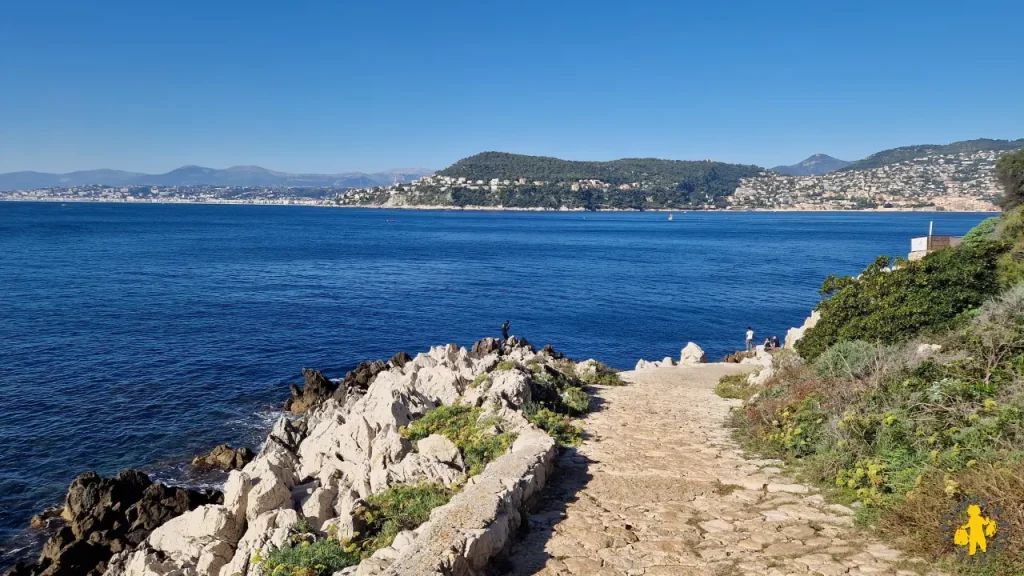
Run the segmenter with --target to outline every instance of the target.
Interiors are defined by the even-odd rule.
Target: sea
[[[276,206],[0,202],[0,523],[0,568],[37,553],[41,535],[25,530],[32,515],[60,502],[72,478],[90,469],[106,476],[134,466],[163,481],[193,486],[216,483],[221,479],[190,473],[188,459],[221,443],[257,446],[305,366],[338,378],[363,359],[386,359],[401,350],[414,354],[451,341],[466,346],[483,337],[499,335],[502,322],[509,319],[512,333],[579,359],[593,358],[625,370],[640,360],[676,356],[689,340],[701,345],[712,361],[743,347],[745,327],[752,326],[759,341],[800,324],[819,300],[819,287],[828,274],[855,275],[880,254],[906,256],[913,236],[926,235],[931,221],[937,234],[962,234],[989,215],[964,213],[772,212],[663,212],[543,212],[403,211]]]

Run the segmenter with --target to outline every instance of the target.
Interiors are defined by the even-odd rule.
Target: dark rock
[[[106,563],[112,555],[132,547],[143,541],[151,531],[168,520],[204,504],[223,503],[223,495],[216,491],[195,491],[155,484],[143,473],[128,469],[112,478],[103,478],[94,472],[87,472],[74,479],[69,487],[61,517],[66,521],[45,543],[37,564],[33,566],[18,566],[8,572],[7,576],[99,576],[105,571]]]
[[[501,341],[497,338],[491,337],[487,337],[473,344],[470,355],[476,358],[480,358],[496,352],[500,352],[501,348]]]
[[[354,370],[348,372],[345,376],[343,384],[349,391],[354,390],[364,391],[368,389],[373,380],[377,374],[387,369],[387,365],[383,361],[377,360],[372,362],[368,361],[361,362]]]
[[[39,530],[47,528],[53,520],[61,519],[62,507],[52,507],[32,517],[30,521],[30,528],[34,530]]]
[[[338,386],[325,377],[322,373],[316,370],[303,368],[302,373],[306,383],[301,390],[295,384],[290,385],[290,397],[286,402],[283,408],[293,414],[303,414],[323,401],[332,396]]]
[[[219,445],[206,455],[198,456],[191,462],[192,466],[199,469],[219,469],[225,471],[237,470],[243,468],[247,463],[253,459],[254,453],[249,449],[245,447],[234,449],[227,445]]]
[[[556,360],[565,358],[564,354],[557,352],[549,343],[542,348],[541,353],[551,358]]]
[[[152,483],[144,492],[141,498],[125,510],[126,529],[121,530],[119,536],[124,535],[132,544],[137,544],[142,540],[137,538],[142,532],[146,534],[171,519],[202,505],[223,503],[223,495],[219,491],[207,490],[202,492]]]
[[[402,368],[406,364],[412,360],[409,354],[403,351],[396,354],[390,359],[387,363],[389,367],[395,367]]]

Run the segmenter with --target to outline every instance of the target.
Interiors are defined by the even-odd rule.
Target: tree
[[[1024,148],[1014,152],[1008,153],[1000,157],[996,164],[996,177],[1004,189],[1005,194],[1003,204],[1004,209],[1009,209],[1024,204]]]

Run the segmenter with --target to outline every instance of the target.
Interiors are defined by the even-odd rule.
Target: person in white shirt
[[[754,332],[752,328],[748,326],[746,333],[746,349],[748,352],[754,350]]]

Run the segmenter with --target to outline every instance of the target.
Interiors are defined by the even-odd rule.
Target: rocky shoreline
[[[5,576],[153,576],[158,575],[243,576],[264,574],[267,555],[300,537],[347,543],[360,538],[368,499],[396,487],[436,484],[453,493],[451,500],[433,513],[424,525],[398,533],[394,540],[343,570],[341,574],[426,573],[439,562],[478,574],[490,558],[506,549],[527,505],[543,487],[557,453],[556,441],[528,419],[526,411],[553,393],[552,378],[573,388],[586,386],[576,376],[597,370],[597,362],[572,363],[549,346],[538,352],[525,340],[513,337],[504,343],[488,337],[468,349],[449,343],[413,357],[401,352],[387,361],[363,362],[339,380],[329,380],[316,370],[303,370],[304,387],[292,385],[283,416],[277,421],[258,453],[222,445],[192,461],[196,468],[230,471],[223,492],[187,490],[152,482],[145,474],[129,469],[107,480],[89,471],[72,481],[63,507],[35,517],[32,526],[53,531],[35,565],[18,564]],[[508,440],[508,448],[486,460],[482,472],[470,468],[465,448],[438,432],[414,442],[406,438],[406,427],[441,406],[468,411],[491,431],[486,434]],[[436,558],[437,547],[460,550],[461,554]]]

